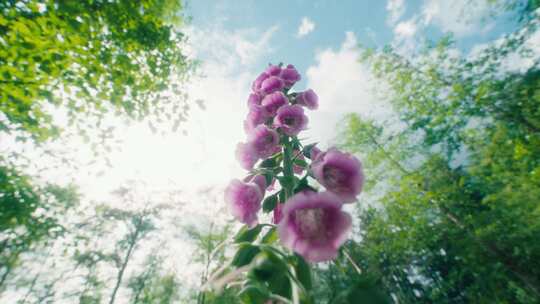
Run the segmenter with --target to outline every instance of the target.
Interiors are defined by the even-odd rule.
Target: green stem
[[[299,296],[298,286],[301,286],[298,281],[297,283],[296,274],[294,267],[291,266],[290,269],[291,273],[292,271],[291,278],[292,296],[292,300],[293,304],[298,304],[300,303]]]
[[[354,261],[349,254],[345,248],[344,248],[343,252],[348,261],[352,264],[353,267],[360,276],[362,274],[362,270],[361,269]]]
[[[284,148],[283,159],[283,173],[285,182],[283,186],[283,190],[285,193],[285,200],[292,196],[293,192],[294,182],[293,159],[292,143],[289,136],[283,134],[283,144]],[[292,288],[292,302],[295,304],[299,304],[299,292],[298,287],[302,286],[296,277],[295,269],[291,266],[290,272],[290,277]]]
[[[289,136],[283,134],[284,141],[284,145],[283,172],[286,183],[283,186],[285,193],[285,199],[288,199],[293,193],[293,189],[294,175],[293,168],[292,153],[293,153]]]

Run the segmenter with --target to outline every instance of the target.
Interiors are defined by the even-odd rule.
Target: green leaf
[[[239,231],[234,238],[234,242],[236,243],[247,242],[252,242],[256,239],[262,228],[262,225],[258,225],[253,228],[250,229],[247,225],[244,225]]]
[[[264,304],[268,298],[268,292],[261,286],[252,285],[250,284],[245,287],[240,291],[238,295],[242,302],[242,303],[249,304]]]
[[[261,162],[262,163],[258,166],[261,168],[272,168],[277,166],[277,162],[276,161],[274,158],[268,158]]]
[[[268,250],[268,245],[261,248],[265,251],[257,256],[256,260],[255,265],[249,274],[249,277],[254,278],[260,281],[266,281],[270,280],[274,276],[286,274],[288,266],[287,261],[281,256],[276,254],[270,250]]]
[[[283,188],[293,188],[293,190],[296,184],[297,184],[298,178],[294,176],[287,177],[285,176],[278,176],[277,178]]]
[[[291,298],[292,294],[292,288],[290,279],[284,274],[286,273],[281,273],[271,277],[268,281],[268,285],[269,289],[273,294],[277,294],[286,298]]]
[[[278,194],[279,200],[281,202],[285,202],[285,193],[284,191],[280,191]]]
[[[277,194],[275,194],[268,197],[263,201],[262,208],[264,212],[269,212],[273,211],[276,206],[277,202],[278,204],[278,199]]]
[[[236,267],[240,267],[248,264],[252,261],[255,256],[260,253],[260,249],[258,246],[247,243],[242,243],[239,247],[231,263]]]
[[[258,256],[255,265],[249,273],[248,276],[251,280],[263,283],[267,286],[272,293],[280,295],[290,299],[292,287],[288,276],[288,266],[287,262],[281,255],[275,254],[272,250],[268,250],[269,247],[263,247],[264,253]]]
[[[297,158],[297,159],[294,160],[294,164],[303,168],[305,168],[309,165],[308,164],[305,160]]]
[[[316,189],[312,187],[308,184],[307,177],[308,176],[306,176],[299,180],[299,181],[294,189],[294,191],[292,192],[296,193],[307,190],[312,191],[316,191]]]
[[[278,240],[278,236],[277,229],[273,227],[266,233],[262,239],[262,243],[267,244],[271,244]]]
[[[296,263],[295,267],[296,273],[298,279],[302,284],[306,290],[310,290],[312,287],[312,281],[311,270],[309,265],[304,259],[304,258],[299,255],[295,254],[296,259]]]
[[[266,173],[262,175],[266,178],[265,179],[266,185],[271,185],[274,178],[274,174],[270,173]]]

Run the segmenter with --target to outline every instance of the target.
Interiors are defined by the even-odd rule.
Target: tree
[[[502,69],[501,64],[511,53],[526,57],[528,53],[524,42],[538,30],[538,20],[527,19],[521,28],[498,43],[488,47],[475,57],[452,56],[452,42],[448,39],[425,49],[412,60],[405,58],[389,47],[381,51],[367,50],[363,52],[363,60],[372,70],[375,76],[388,84],[390,90],[386,97],[392,105],[395,115],[394,120],[380,124],[355,114],[348,116],[342,138],[342,147],[364,155],[371,203],[360,211],[364,236],[358,245],[368,267],[380,274],[383,285],[396,301],[402,303],[456,303],[467,302],[490,303],[537,303],[540,299],[539,247],[534,237],[540,232],[540,174],[540,111],[540,73],[537,61],[523,73]]]
[[[50,154],[42,144],[76,132],[89,142],[95,154],[108,150],[113,128],[102,123],[106,117],[115,115],[130,120],[147,120],[151,127],[164,121],[173,122],[175,129],[186,117],[188,109],[181,87],[193,65],[184,55],[182,49],[185,37],[180,30],[182,4],[180,0],[108,1],[86,1],[40,0],[19,1],[9,0],[0,2],[0,134],[13,140],[15,146],[26,141],[34,149]],[[26,170],[33,162],[10,145],[0,158],[0,230],[2,234],[0,291],[19,260],[22,253],[29,253],[63,233],[61,215],[77,201],[73,187],[61,187],[41,180],[34,170]],[[66,123],[52,116],[66,113]],[[31,291],[36,284],[35,278],[30,280]],[[88,279],[92,282],[92,273]]]
[[[0,51],[0,110],[7,119],[0,122],[0,131],[15,134],[19,140],[32,140],[39,143],[59,136],[61,131],[46,108],[46,104],[66,110],[70,122],[83,136],[88,137],[89,129],[99,128],[102,119],[109,111],[138,121],[150,116],[155,120],[174,119],[177,125],[186,115],[187,105],[180,102],[180,83],[192,66],[180,49],[185,37],[176,27],[182,20],[180,13],[182,6],[179,0],[111,1],[67,1],[53,0],[41,1],[5,1],[0,4],[0,34],[2,47]]]
[[[2,191],[0,197],[0,232],[2,236],[0,243],[0,292],[4,289],[8,278],[12,271],[18,264],[20,255],[36,246],[42,241],[46,242],[57,238],[65,232],[61,222],[58,221],[58,217],[71,207],[78,203],[78,195],[75,187],[61,187],[49,184],[38,186],[34,185],[32,178],[10,167],[0,165],[0,187]]]
[[[328,303],[337,304],[356,303],[381,304],[391,303],[387,291],[381,281],[381,277],[377,269],[370,267],[364,255],[360,244],[351,240],[347,242],[336,259],[331,262],[325,263],[314,267],[314,298],[317,299],[317,303]],[[360,230],[359,234],[363,234]]]
[[[86,288],[78,294],[80,301],[100,301],[100,298],[96,298],[96,287],[110,286],[111,288],[107,303],[114,304],[117,294],[125,279],[126,271],[135,252],[145,238],[155,229],[154,218],[160,211],[160,207],[146,208],[138,210],[128,210],[110,207],[106,205],[97,205],[96,213],[80,225],[87,227],[79,233],[84,232],[79,238],[87,240],[83,250],[77,249],[74,256],[77,265],[83,265],[86,269],[85,285],[92,288]],[[135,204],[134,192],[126,188],[121,188],[115,192],[122,205]],[[114,248],[110,248],[109,244],[114,238],[105,243],[102,242],[102,238],[110,229],[124,231],[124,235],[116,236]],[[114,278],[108,278],[98,269],[103,265],[113,266],[116,271]]]
[[[163,304],[170,303],[177,299],[177,295],[179,287],[179,283],[178,283],[174,273],[164,274],[161,266],[163,259],[154,254],[147,257],[147,260],[141,273],[130,278],[128,285],[132,290],[132,303],[136,304],[141,303],[149,304],[154,303],[159,303]]]
[[[196,300],[198,304],[211,303],[224,303],[228,300],[232,300],[237,298],[227,292],[219,294],[206,290],[205,286],[209,279],[211,274],[218,268],[222,267],[225,263],[225,251],[227,239],[231,229],[228,225],[224,227],[217,227],[212,221],[207,231],[202,230],[193,226],[188,226],[184,228],[187,233],[196,246],[193,261],[199,263],[203,266],[200,279],[200,289],[197,293]]]

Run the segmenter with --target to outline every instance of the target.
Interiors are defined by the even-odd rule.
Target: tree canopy
[[[540,230],[540,69],[537,61],[523,71],[505,67],[504,63],[514,52],[526,58],[529,51],[523,44],[538,30],[538,21],[533,18],[523,22],[522,28],[473,56],[454,55],[451,39],[446,39],[425,49],[413,60],[400,55],[395,49],[365,50],[362,57],[376,77],[388,84],[389,91],[384,96],[390,103],[395,115],[383,124],[352,113],[347,119],[342,135],[342,146],[365,156],[369,192],[377,194],[360,213],[363,236],[358,245],[367,268],[378,275],[387,293],[400,303],[537,303],[540,299],[540,249],[536,240]]]
[[[16,149],[18,144],[27,143],[34,149],[39,149],[45,144],[74,133],[91,142],[95,153],[106,148],[112,132],[112,128],[102,123],[105,118],[117,116],[121,119],[147,121],[153,129],[161,123],[169,123],[176,128],[187,116],[188,108],[182,86],[194,65],[184,52],[185,36],[181,30],[184,21],[183,4],[180,0],[106,1],[94,0],[74,1],[52,0],[33,0],[23,1],[9,0],[0,2],[0,137],[3,143],[0,159],[0,293],[11,287],[28,284],[29,290],[24,302],[34,290],[39,274],[28,282],[22,283],[11,278],[14,268],[19,267],[24,253],[37,258],[48,255],[44,248],[66,234],[67,214],[79,208],[79,193],[74,185],[57,185],[49,181],[44,181],[34,169],[48,164],[41,164]],[[42,300],[54,294],[54,290],[49,290]],[[63,158],[59,154],[49,156]]]
[[[191,65],[181,49],[185,36],[177,27],[183,20],[181,13],[182,3],[176,0],[155,0],[133,1],[126,0],[106,1],[85,0],[81,1],[3,1],[0,5],[0,86],[1,110],[0,131],[10,133],[17,132],[18,139],[30,139],[39,142],[59,136],[61,130],[47,109],[59,107],[65,110],[72,125],[76,126],[82,135],[87,135],[88,129],[99,127],[101,119],[108,112],[139,120],[150,117],[154,120],[173,120],[179,123],[186,114],[187,106],[178,99],[181,93],[179,80],[184,79]],[[85,117],[95,118],[90,121],[81,119]]]

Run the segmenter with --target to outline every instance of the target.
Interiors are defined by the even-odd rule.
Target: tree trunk
[[[13,268],[12,266],[6,266],[6,271],[3,273],[1,278],[0,279],[0,294],[2,290],[2,288],[8,276],[11,272]]]
[[[117,293],[122,281],[124,272],[126,268],[133,250],[137,241],[138,235],[138,227],[134,234],[133,238],[130,244],[118,273],[116,283],[110,298],[109,304],[113,304]]]

